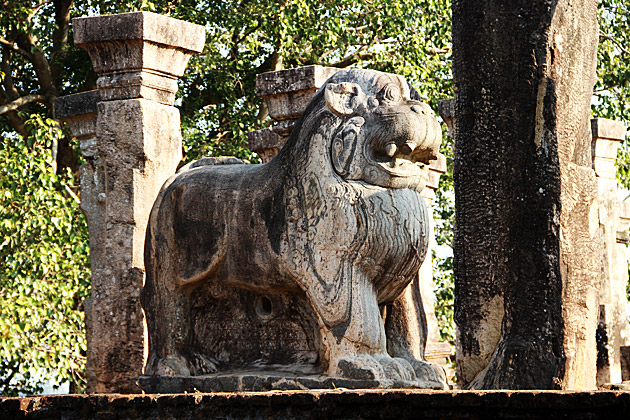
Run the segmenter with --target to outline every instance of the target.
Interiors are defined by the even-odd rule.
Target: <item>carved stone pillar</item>
[[[627,263],[625,257],[625,245],[618,246],[618,235],[622,241],[624,236],[617,233],[622,231],[620,216],[621,204],[617,199],[616,160],[618,147],[625,138],[626,129],[621,122],[604,119],[593,119],[591,123],[593,136],[592,143],[593,167],[597,175],[599,210],[599,224],[602,253],[599,324],[597,334],[598,357],[597,362],[597,385],[622,382],[621,365],[621,347],[628,342],[628,333],[626,286],[628,279]]]
[[[434,294],[435,285],[433,279],[432,251],[437,245],[435,235],[435,229],[433,223],[434,208],[433,203],[441,174],[446,171],[446,158],[443,154],[439,154],[437,161],[433,162],[429,169],[429,179],[421,194],[425,201],[431,223],[430,235],[427,256],[420,269],[419,275],[422,300],[426,316],[427,326],[427,340],[424,353],[425,358],[430,362],[435,362],[447,368],[447,363],[454,351],[450,344],[440,339],[439,326],[435,313]],[[455,373],[447,369],[449,378]]]
[[[141,390],[135,381],[142,372],[146,351],[143,315],[139,303],[139,293],[144,281],[144,239],[149,212],[162,184],[175,171],[182,154],[179,113],[172,105],[177,89],[177,80],[183,73],[189,58],[203,49],[205,36],[203,27],[152,13],[136,12],[114,15],[73,19],[75,43],[88,51],[99,78],[97,82],[100,98],[96,108],[96,142],[85,142],[88,152],[93,154],[98,162],[95,177],[87,170],[86,187],[88,192],[85,206],[91,233],[92,299],[88,327],[88,350],[87,375],[89,392],[132,392]]]
[[[105,176],[103,162],[99,154],[96,134],[97,104],[101,99],[97,90],[56,98],[54,105],[54,116],[69,128],[73,136],[79,140],[81,152],[86,161],[79,169],[80,177],[80,192],[81,202],[80,206],[86,216],[88,225],[91,264],[93,272],[104,259],[105,229],[104,204],[105,192]],[[88,378],[90,378],[91,366],[94,359],[92,349],[94,341],[93,334],[93,297],[89,297],[85,304],[85,314],[86,332],[88,345],[87,364]],[[93,286],[92,296],[96,294]],[[94,277],[91,282],[94,286]]]
[[[248,147],[260,156],[263,163],[270,161],[278,152],[286,142],[294,126],[310,100],[327,79],[340,69],[335,68],[313,65],[298,68],[264,73],[257,76],[256,85],[256,95],[264,99],[269,115],[276,123],[273,127],[252,132],[248,134]]]

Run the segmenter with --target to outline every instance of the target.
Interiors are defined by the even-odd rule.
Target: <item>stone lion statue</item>
[[[429,162],[437,157],[442,131],[429,106],[411,97],[417,95],[401,76],[366,70],[342,70],[333,75],[311,100],[285,146],[271,162],[261,165],[245,165],[234,159],[207,158],[183,168],[166,182],[157,198],[150,217],[145,250],[146,284],[142,292],[142,305],[146,314],[149,342],[146,375],[192,376],[249,370],[285,372],[295,375],[315,375],[418,387],[445,388],[443,371],[423,360],[426,326],[416,278],[428,246],[429,224],[426,207],[419,193],[425,186]]]

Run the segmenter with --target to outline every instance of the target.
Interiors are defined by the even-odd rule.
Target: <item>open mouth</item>
[[[408,142],[402,141],[396,142],[389,142],[384,148],[383,152],[373,155],[374,162],[384,171],[392,176],[403,177],[410,177],[422,175],[423,170],[428,164],[430,152],[418,149],[413,150],[408,146]]]
[[[393,176],[402,177],[410,177],[422,175],[423,170],[426,165],[421,162],[414,162],[411,160],[404,158],[393,158],[385,162],[376,162],[382,170]]]

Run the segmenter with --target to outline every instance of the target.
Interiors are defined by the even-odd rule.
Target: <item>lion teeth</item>
[[[392,143],[390,143],[385,146],[385,152],[387,156],[391,158],[392,157],[396,154],[397,150],[397,148],[396,144]]]

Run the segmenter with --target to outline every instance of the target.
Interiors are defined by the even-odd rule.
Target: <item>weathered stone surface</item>
[[[620,350],[621,356],[621,369],[622,381],[630,381],[630,346],[621,346]]]
[[[625,138],[626,132],[625,126],[621,122],[600,118],[591,120],[592,132],[592,147],[593,167],[599,180],[603,179],[615,181],[616,171],[615,163],[617,156],[617,151],[620,144]],[[598,189],[607,191],[617,190],[616,182],[602,184],[598,182]]]
[[[358,390],[337,389],[320,391],[249,392],[208,394],[194,393],[174,395],[67,395],[18,398],[0,398],[0,417],[5,420],[22,419],[64,419],[71,420],[104,419],[144,419],[149,420],[217,418],[226,419],[310,419],[317,418],[340,419],[493,419],[597,419],[628,418],[630,414],[630,392],[585,392],[575,393],[544,391],[522,392],[499,391],[483,392],[462,391],[454,392],[410,390]]]
[[[86,319],[88,344],[86,374],[89,392],[124,392],[139,391],[137,379],[142,373],[146,355],[143,314],[139,302],[140,289],[144,282],[143,250],[147,223],[152,204],[165,180],[174,173],[182,155],[179,114],[176,108],[169,106],[177,89],[177,77],[181,75],[190,56],[203,48],[204,32],[202,27],[151,13],[137,12],[125,14],[74,19],[75,42],[88,50],[99,78],[99,93],[88,93],[62,98],[56,110],[59,117],[70,121],[71,128],[80,141],[82,151],[88,162],[81,169],[82,207],[87,215],[90,234],[92,277],[92,296],[86,307]],[[82,117],[72,116],[82,109],[90,111]]]
[[[279,96],[293,94],[296,90],[307,93],[312,96],[323,83],[323,77],[333,74],[340,69],[310,66],[300,68],[267,73],[257,76],[258,95],[262,95],[268,107],[269,98]],[[448,359],[454,351],[449,344],[440,340],[437,322],[434,311],[433,294],[433,280],[431,250],[436,245],[432,226],[430,227],[428,256],[423,263],[419,274],[420,278],[419,285],[428,330],[426,339],[425,356],[429,361],[438,363],[442,366],[447,367]],[[269,162],[285,144],[297,119],[279,119],[271,129],[258,130],[248,134],[248,147],[253,151],[259,154],[264,163]],[[438,187],[440,175],[446,171],[446,159],[444,155],[438,153],[438,159],[430,163],[427,183],[421,194],[425,200],[430,220],[432,220],[432,202],[435,197],[435,191]],[[285,114],[280,114],[280,118],[286,118]],[[301,108],[300,115],[305,110]]]
[[[177,78],[182,76],[190,57],[194,54],[202,51],[205,39],[205,30],[201,26],[149,12],[132,12],[121,14],[104,16],[77,18],[73,19],[74,39],[76,44],[87,50],[92,60],[95,72],[99,75],[97,83],[102,100],[142,98],[155,101],[172,106],[177,89]]]
[[[79,140],[81,152],[84,157],[92,159],[97,157],[97,152],[95,132],[96,128],[96,108],[97,104],[100,100],[98,89],[62,97],[56,98],[54,104],[54,117],[67,125],[70,129],[73,136]]]
[[[454,112],[455,103],[453,99],[445,99],[447,100],[442,100],[438,102],[438,110],[439,114],[447,125],[448,131],[450,136],[454,137]]]
[[[278,135],[273,129],[267,128],[248,133],[248,148],[259,155],[263,163],[269,162],[272,158],[276,156],[278,152],[284,145],[288,139],[288,134],[284,136]]]
[[[591,124],[593,136],[592,142],[593,166],[597,176],[598,195],[599,238],[602,252],[601,261],[601,283],[599,295],[600,314],[597,335],[597,385],[616,383],[622,382],[620,347],[628,342],[628,332],[626,287],[628,276],[627,264],[624,245],[619,249],[617,233],[623,230],[620,211],[621,207],[617,197],[616,165],[617,148],[625,138],[625,127],[619,122],[603,119],[592,119]]]
[[[63,121],[78,116],[88,114],[96,114],[96,103],[101,100],[97,89],[90,91],[80,93],[57,98],[54,103],[54,112],[55,118]]]
[[[443,373],[423,360],[424,318],[419,286],[414,282],[426,251],[429,228],[426,209],[420,194],[427,180],[428,162],[436,159],[442,131],[427,105],[411,99],[407,81],[397,76],[372,71],[350,70],[336,73],[316,95],[297,124],[287,144],[270,163],[262,165],[202,165],[179,172],[163,186],[152,212],[145,253],[147,280],[141,296],[149,330],[148,376],[195,376],[255,369],[304,374],[322,374],[356,380],[405,381],[419,387],[445,387]],[[398,298],[411,283],[408,299]]]
[[[101,216],[100,225],[103,230],[99,239],[100,243],[91,253],[92,271],[91,325],[89,334],[87,371],[89,390],[93,392],[129,392],[137,389],[136,380],[141,373],[145,358],[144,320],[139,300],[140,290],[144,281],[144,267],[143,256],[145,233],[151,207],[161,185],[170,174],[174,173],[181,158],[181,141],[179,113],[176,108],[143,99],[117,101],[105,101],[98,104],[97,123],[98,153],[103,163],[104,181],[95,206],[99,212],[88,213],[88,224],[99,223],[96,217]]]
[[[286,142],[295,124],[311,99],[328,78],[340,69],[314,65],[258,74],[256,83],[257,89],[256,94],[263,99],[270,117],[277,123],[270,129],[257,130],[248,134],[248,145],[249,149],[259,154],[263,163],[269,162]]]
[[[456,213],[454,251],[456,306],[455,316],[458,328],[458,376],[467,387],[478,388],[594,389],[596,356],[595,333],[598,315],[599,259],[596,181],[590,154],[590,103],[595,75],[595,65],[598,34],[595,1],[539,0],[526,3],[456,0],[453,4],[453,55],[455,98],[455,151],[454,172]]]
[[[626,127],[622,122],[603,118],[599,118],[591,120],[592,137],[600,139],[610,139],[618,141],[625,138],[627,131]],[[595,152],[594,156],[598,156],[600,154]],[[615,156],[609,156],[612,158],[616,158],[616,154]]]
[[[330,77],[341,69],[314,65],[290,69],[273,72],[263,73],[257,76],[256,85],[256,95],[262,97],[278,96],[287,93],[315,90],[319,89]],[[281,117],[277,120],[283,120],[289,118],[293,113],[289,110],[279,113]]]
[[[614,255],[615,259],[614,265],[615,267],[614,274],[615,278],[614,282],[617,286],[617,295],[620,299],[619,317],[616,319],[620,326],[620,346],[630,347],[630,324],[623,322],[624,316],[627,320],[630,314],[627,312],[630,308],[624,301],[628,297],[620,289],[629,283],[629,276],[627,268],[628,264],[627,251],[627,246],[630,242],[630,202],[624,201],[619,203],[619,220],[618,231],[616,235],[617,243]],[[625,379],[622,372],[622,380],[630,380],[630,373]],[[630,362],[626,367],[630,370]]]
[[[81,152],[86,161],[80,168],[80,185],[81,207],[87,218],[90,243],[90,258],[93,275],[106,258],[106,222],[105,209],[106,185],[104,164],[98,149],[98,140],[96,136],[97,104],[100,100],[99,92],[95,90],[74,95],[57,98],[54,105],[55,113],[55,118],[59,119],[69,127],[74,137],[79,140]],[[98,276],[92,275],[92,296],[86,301],[85,311],[86,334],[88,343],[87,374],[88,384],[91,390],[96,382],[96,373],[94,369],[94,354],[92,350],[95,342],[102,334],[94,334],[94,317],[93,310],[102,306],[99,301],[93,306],[93,296],[98,294],[98,289],[93,286],[98,283]]]
[[[256,392],[276,390],[281,391],[317,389],[371,389],[375,388],[388,389],[419,388],[436,387],[424,382],[396,379],[352,379],[322,375],[301,375],[290,372],[257,371],[241,372],[237,371],[227,374],[213,374],[197,376],[144,376],[139,378],[139,384],[145,392],[152,394],[164,394],[188,392]]]

